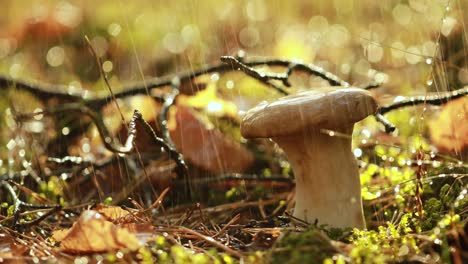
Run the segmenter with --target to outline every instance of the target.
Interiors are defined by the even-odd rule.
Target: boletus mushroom
[[[377,103],[368,91],[356,88],[325,87],[284,97],[270,103],[264,102],[246,112],[241,124],[241,133],[244,138],[272,138],[285,152],[295,175],[296,183],[294,216],[312,223],[316,221],[320,224],[326,224],[332,227],[342,227],[365,228],[365,224],[361,198],[360,178],[357,164],[351,149],[351,138],[354,124],[377,111]],[[348,136],[336,136],[344,134]]]

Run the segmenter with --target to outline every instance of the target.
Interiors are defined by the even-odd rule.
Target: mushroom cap
[[[369,92],[363,89],[349,87],[345,88],[339,87],[324,87],[284,97],[272,102],[263,102],[246,112],[241,123],[241,133],[244,138],[262,138],[292,135],[305,130],[316,129],[334,129],[345,128],[355,123],[376,112],[378,107],[375,100]]]

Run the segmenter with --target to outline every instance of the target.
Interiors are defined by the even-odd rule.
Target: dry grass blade
[[[180,229],[180,230],[190,234],[199,238],[205,241],[209,244],[216,247],[216,248],[220,249],[230,255],[238,258],[242,258],[244,256],[239,252],[234,250],[217,241],[212,237],[206,236],[200,233],[182,226],[178,228]]]
[[[141,213],[145,213],[154,209],[160,206],[161,205],[163,200],[169,191],[170,189],[168,186],[167,188],[163,190],[163,191],[152,205],[146,209],[142,211],[139,212]]]
[[[219,231],[216,235],[213,236],[216,237],[217,237],[221,235],[232,225],[240,219],[241,216],[242,215],[238,214],[232,218],[224,227],[220,230]]]

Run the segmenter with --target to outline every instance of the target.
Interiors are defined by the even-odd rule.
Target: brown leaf
[[[452,152],[458,152],[463,150],[468,147],[468,97],[464,97],[452,101],[443,106],[443,108],[438,118],[430,122],[429,123],[430,136],[433,143],[442,150]]]
[[[183,155],[185,159],[198,166],[208,171],[216,173],[233,172],[241,172],[245,170],[252,164],[254,159],[251,153],[240,145],[228,139],[219,131],[213,128],[209,128],[199,120],[197,119],[189,108],[179,106],[175,115],[176,125],[176,129],[171,129],[170,134],[173,141],[177,148]]]
[[[113,222],[117,220],[120,222],[120,221],[128,216],[131,216],[131,213],[129,211],[125,210],[118,206],[112,206],[98,205],[95,209],[95,210],[106,218],[106,220]]]
[[[66,229],[62,229],[56,230],[52,232],[52,238],[57,242],[61,242],[68,234],[70,230],[70,228]]]
[[[72,253],[92,253],[112,251],[120,249],[129,249],[133,251],[138,249],[141,245],[135,235],[131,233],[125,228],[116,225],[110,222],[105,220],[104,216],[96,211],[88,210],[83,212],[78,220],[70,229],[61,242],[60,248],[65,252]]]
[[[15,257],[25,256],[28,251],[28,249],[25,245],[16,244],[14,238],[11,236],[7,234],[0,233],[0,262],[2,262],[1,258],[2,259],[6,260],[10,259],[14,260]],[[22,262],[17,262],[20,263]]]

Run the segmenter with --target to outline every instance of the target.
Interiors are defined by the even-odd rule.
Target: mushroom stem
[[[286,136],[277,136],[272,139],[286,152],[296,178],[296,187],[294,216],[312,223],[318,220],[318,224],[323,223],[333,227],[353,227],[361,229],[365,227],[364,217],[361,198],[361,191],[358,167],[354,156],[351,150],[351,138],[335,137],[324,133],[317,129],[310,128],[301,132]],[[351,135],[353,130],[353,124],[343,128],[334,130]]]

